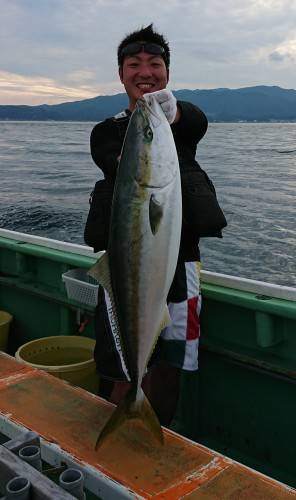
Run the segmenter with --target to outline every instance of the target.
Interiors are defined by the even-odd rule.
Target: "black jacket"
[[[198,244],[200,237],[214,236],[221,237],[221,230],[227,223],[218,203],[213,185],[207,175],[200,167],[195,158],[197,145],[207,131],[208,123],[206,116],[199,108],[188,102],[178,101],[178,106],[181,112],[180,120],[176,123],[171,125],[179,160],[182,189],[182,201],[183,215],[181,239],[179,258],[179,264],[189,261],[195,261],[200,259]],[[131,113],[127,111],[97,124],[92,131],[90,140],[91,154],[94,161],[104,174],[104,179],[97,182],[93,191],[91,204],[84,235],[85,242],[97,251],[107,249],[112,198],[119,157]]]

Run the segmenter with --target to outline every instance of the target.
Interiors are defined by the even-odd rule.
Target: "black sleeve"
[[[203,111],[196,106],[189,102],[179,101],[177,103],[180,110],[181,114],[179,121],[172,125],[172,130],[175,137],[177,137],[178,142],[188,144],[195,147],[205,134],[207,130],[208,126],[208,121],[206,116]]]
[[[182,101],[177,101],[182,115],[177,123],[172,125],[172,129],[178,154],[180,169],[182,189],[183,221],[183,240],[188,239],[190,234],[194,234],[197,238],[204,237],[222,237],[221,231],[227,224],[224,214],[219,205],[214,187],[206,172],[202,170],[196,160],[196,148],[198,143],[206,133],[208,125],[208,121],[205,114],[196,106],[191,103]]]
[[[114,186],[114,182],[108,178],[97,182],[91,197],[90,207],[84,233],[84,239],[86,244],[94,248],[95,252],[106,249],[108,244],[111,209]]]
[[[217,199],[215,189],[213,184],[206,172],[201,169],[195,169],[197,170],[185,172],[181,175],[182,191],[183,227],[185,232],[190,232],[198,237],[222,237],[222,229],[227,226],[227,221]]]
[[[115,179],[118,165],[118,157],[121,151],[121,142],[114,128],[117,125],[110,119],[108,119],[96,125],[92,131],[90,139],[90,144],[91,156],[96,164],[103,172],[106,178]]]

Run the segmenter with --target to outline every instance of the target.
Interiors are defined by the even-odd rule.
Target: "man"
[[[151,359],[148,372],[143,382],[143,388],[159,418],[162,425],[169,426],[175,413],[179,395],[180,374],[183,369],[194,372],[198,369],[199,317],[201,302],[199,279],[199,254],[198,241],[201,236],[221,236],[221,229],[227,224],[216,199],[214,187],[204,171],[202,171],[195,159],[196,146],[207,130],[207,118],[201,110],[190,103],[178,102],[170,91],[166,89],[169,78],[170,52],[169,46],[164,37],[153,30],[153,24],[127,36],[118,46],[119,77],[125,88],[130,103],[127,110],[96,125],[91,133],[91,153],[94,161],[104,173],[105,178],[97,183],[94,191],[85,231],[85,241],[97,251],[107,248],[112,195],[122,146],[129,119],[138,99],[153,92],[161,106],[171,126],[179,159],[182,187],[183,216],[181,242],[176,273],[167,300],[172,322],[161,334]],[[104,291],[100,287],[96,318],[96,330],[97,340],[95,352],[95,358],[101,378],[100,395],[118,404],[128,388],[121,361],[121,351],[117,349],[106,307]]]

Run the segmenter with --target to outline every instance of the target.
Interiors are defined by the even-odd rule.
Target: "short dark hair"
[[[165,62],[167,68],[169,68],[170,62],[170,50],[169,45],[167,41],[163,35],[156,32],[153,28],[153,22],[150,25],[144,28],[144,27],[127,35],[120,43],[117,50],[118,64],[120,68],[122,66],[124,57],[122,56],[121,52],[124,47],[131,43],[138,42],[140,41],[154,43],[159,45],[164,48],[163,58]]]

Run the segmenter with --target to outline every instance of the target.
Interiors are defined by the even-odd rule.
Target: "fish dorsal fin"
[[[91,276],[97,280],[107,291],[109,293],[110,297],[113,296],[109,263],[108,253],[105,251],[100,254],[98,259],[95,265],[90,268],[87,274]]]
[[[156,234],[159,228],[159,226],[163,216],[163,207],[161,203],[162,202],[159,202],[154,194],[152,194],[150,198],[149,207],[149,218],[151,230],[153,234]]]

